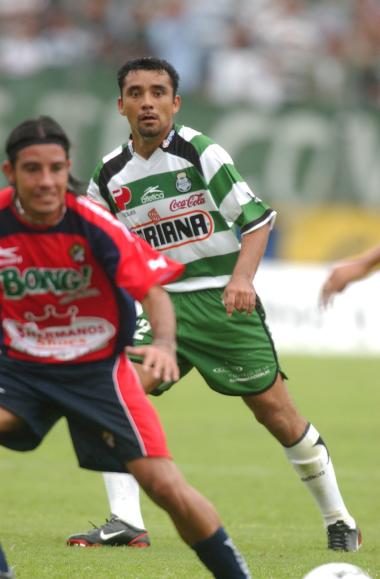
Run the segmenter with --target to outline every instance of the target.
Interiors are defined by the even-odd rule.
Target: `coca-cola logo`
[[[172,212],[202,205],[206,202],[204,193],[196,193],[198,194],[193,194],[186,198],[182,198],[174,199],[170,202],[169,208]]]

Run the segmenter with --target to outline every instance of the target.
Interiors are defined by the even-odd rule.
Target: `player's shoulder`
[[[86,196],[82,195],[78,195],[70,191],[66,192],[66,201],[67,207],[77,212],[84,217],[91,215],[98,216],[109,221],[115,221],[116,219],[111,214],[111,213],[98,203]]]
[[[8,186],[9,187],[1,188],[0,191],[0,209],[3,209],[7,207],[11,202],[14,194],[14,190],[12,187]]]
[[[207,135],[196,129],[183,125],[175,125],[178,136],[183,139],[192,145],[200,156],[207,148],[216,144],[214,140]]]
[[[230,155],[224,147],[219,144],[213,139],[197,130],[184,126],[179,126],[177,130],[178,135],[189,142],[199,160],[199,162],[202,166],[211,164],[216,166],[229,165],[234,163]]]
[[[97,164],[93,173],[92,178],[95,183],[98,183],[101,173],[110,173],[118,171],[122,165],[126,163],[130,160],[132,156],[129,148],[128,143],[123,143],[112,150],[101,158]]]
[[[66,198],[67,207],[79,215],[80,218],[105,231],[108,232],[119,230],[127,231],[127,229],[123,224],[98,202],[83,195],[77,195],[68,191]]]

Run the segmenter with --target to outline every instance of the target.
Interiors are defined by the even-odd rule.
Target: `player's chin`
[[[156,123],[153,127],[153,124],[150,126],[146,124],[142,125],[144,126],[140,126],[140,135],[143,137],[148,138],[152,138],[156,137],[160,135],[160,130]]]

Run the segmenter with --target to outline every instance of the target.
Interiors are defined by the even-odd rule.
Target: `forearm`
[[[265,251],[270,233],[270,225],[267,224],[262,227],[252,232],[242,236],[240,254],[233,271],[233,277],[244,277],[252,282]]]
[[[149,291],[146,297],[142,301],[142,305],[152,328],[153,340],[153,344],[166,344],[175,348],[176,334],[176,321],[173,307],[169,296],[165,290],[159,286],[153,286]]]
[[[380,245],[378,245],[361,254],[356,260],[361,263],[366,273],[368,273],[374,268],[380,264]]]

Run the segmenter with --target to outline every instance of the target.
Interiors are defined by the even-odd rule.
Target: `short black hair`
[[[132,71],[143,70],[166,71],[170,78],[172,84],[174,96],[177,94],[180,78],[178,73],[174,67],[168,62],[166,60],[153,57],[140,57],[128,61],[123,65],[120,68],[117,73],[117,79],[121,96],[125,78]]]
[[[27,119],[22,122],[13,129],[7,139],[5,145],[5,150],[9,160],[13,165],[16,160],[18,151],[33,144],[57,143],[63,147],[68,158],[71,144],[66,134],[62,128],[55,120],[48,116],[39,116],[41,117]]]

